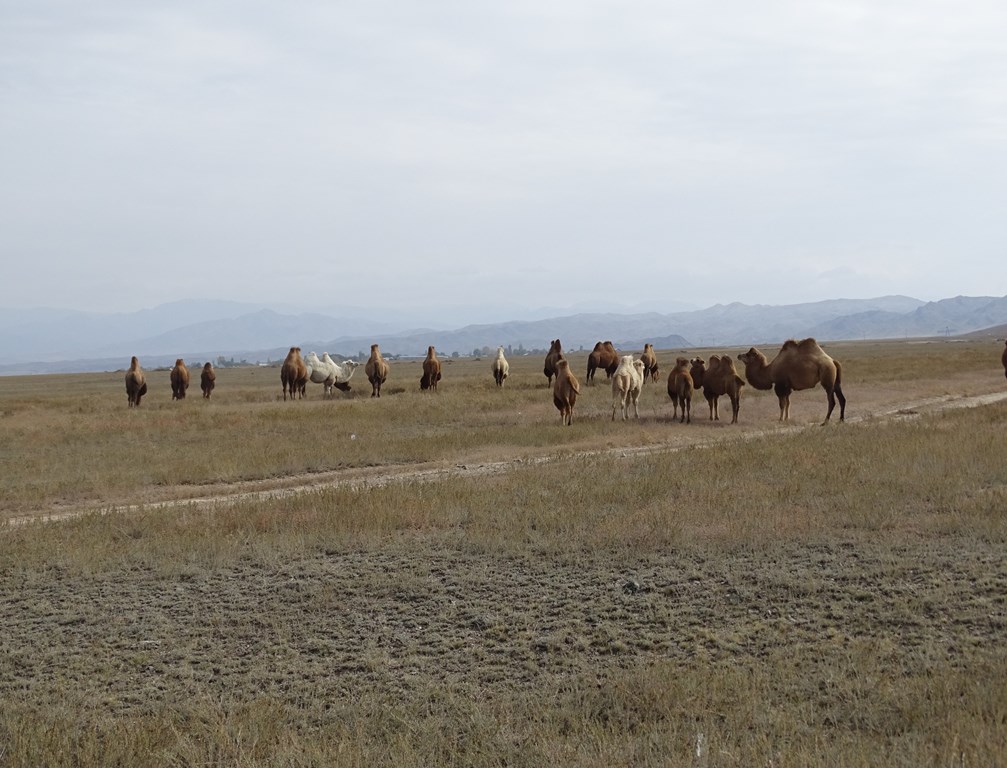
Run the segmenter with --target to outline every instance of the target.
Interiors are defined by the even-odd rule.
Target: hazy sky
[[[295,303],[313,311],[341,306],[472,306],[472,318],[539,307],[749,303],[775,304],[900,293],[923,299],[1007,293],[1007,6],[1002,0],[886,0],[677,2],[666,0],[444,1],[173,2],[0,0],[0,305],[133,310],[184,297]]]

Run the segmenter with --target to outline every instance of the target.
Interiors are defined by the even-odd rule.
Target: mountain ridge
[[[611,340],[623,349],[641,349],[646,341],[664,349],[777,343],[789,338],[815,337],[820,340],[900,338],[965,334],[1007,323],[1007,297],[956,297],[929,302],[896,295],[864,299],[838,299],[786,305],[717,304],[703,309],[625,314],[616,312],[585,312],[548,318],[472,324],[450,329],[437,329],[419,321],[408,327],[409,320],[374,320],[374,310],[345,306],[328,315],[324,309],[307,312],[283,312],[282,308],[236,302],[182,300],[130,313],[98,313],[40,308],[17,310],[0,308],[0,375],[121,369],[134,353],[148,366],[170,365],[178,356],[192,362],[223,357],[252,362],[281,360],[291,345],[345,357],[366,353],[372,343],[380,344],[385,355],[421,356],[431,344],[443,354],[469,354],[484,347],[508,346],[529,349],[547,349],[552,338],[560,338],[567,350],[590,349],[597,340]]]

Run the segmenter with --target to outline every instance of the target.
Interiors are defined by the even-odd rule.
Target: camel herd
[[[839,421],[844,421],[846,400],[841,385],[842,366],[828,355],[812,337],[801,341],[787,340],[772,361],[754,347],[737,357],[744,365],[745,379],[738,372],[732,359],[725,355],[711,355],[709,359],[678,357],[667,378],[667,391],[673,405],[673,419],[691,424],[691,403],[694,392],[701,391],[708,403],[710,420],[719,420],[719,398],[726,395],[732,407],[731,424],[737,423],[742,389],[746,383],[760,390],[774,390],[780,402],[780,421],[789,421],[791,393],[820,385],[827,394],[828,408],[824,423],[829,423],[837,401],[840,407]],[[645,380],[659,381],[658,361],[652,345],[647,343],[639,359],[630,354],[621,356],[610,341],[598,342],[588,357],[586,383],[593,386],[596,370],[604,370],[611,382],[613,396],[612,420],[620,410],[624,420],[629,418],[629,409],[639,419],[638,402]],[[280,374],[283,399],[304,398],[307,381],[322,384],[328,398],[334,389],[350,390],[349,380],[360,363],[350,360],[337,364],[327,352],[320,358],[313,352],[302,358],[300,347],[291,347],[282,364]],[[560,339],[554,339],[546,356],[543,371],[564,425],[572,424],[573,412],[581,387],[564,356]],[[379,397],[390,368],[375,343],[364,367],[374,397]],[[147,389],[145,375],[135,355],[125,376],[129,407],[138,406]],[[434,346],[429,347],[423,363],[420,390],[436,392],[442,377],[442,367]],[[170,373],[172,400],[184,399],[191,379],[183,358],[178,358]],[[490,366],[496,386],[503,387],[511,369],[501,346]],[[211,397],[216,377],[211,363],[205,363],[199,378],[204,399]],[[1001,358],[1007,375],[1007,346]]]
[[[841,365],[822,350],[814,338],[808,338],[799,342],[789,339],[771,362],[755,347],[737,357],[744,364],[747,383],[759,390],[773,389],[779,398],[781,421],[789,420],[790,393],[821,385],[828,397],[828,411],[824,423],[828,423],[838,400],[840,407],[840,421],[844,421],[846,400],[841,387]],[[710,420],[719,420],[719,398],[727,395],[732,407],[732,424],[737,423],[742,389],[746,384],[729,356],[711,355],[709,361],[679,357],[668,377],[667,390],[673,404],[673,419],[691,424],[691,402],[694,391],[701,390],[708,403]],[[631,355],[619,355],[610,341],[598,341],[588,358],[586,382],[593,385],[596,370],[603,369],[611,380],[613,396],[612,420],[620,409],[624,420],[628,418],[630,405],[638,418],[638,399],[645,379],[658,380],[658,364],[652,345],[647,343],[638,360]],[[545,359],[544,373],[553,388],[555,405],[559,411],[563,425],[572,424],[572,412],[580,387],[563,357],[561,341],[555,339]],[[1007,350],[1004,351],[1004,367],[1007,375]]]

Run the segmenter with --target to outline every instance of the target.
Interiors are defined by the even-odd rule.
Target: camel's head
[[[738,360],[747,365],[751,363],[757,364],[763,362],[765,359],[761,352],[753,347],[746,352],[738,355]]]

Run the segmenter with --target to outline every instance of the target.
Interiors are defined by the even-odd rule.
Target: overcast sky
[[[291,2],[0,0],[0,305],[134,310],[185,297],[296,304],[313,311],[349,305],[470,308],[473,322],[539,307],[705,306],[730,302],[777,304],[900,293],[923,299],[1007,293],[1007,7],[1001,0],[886,0],[676,2],[668,0],[348,1]]]

